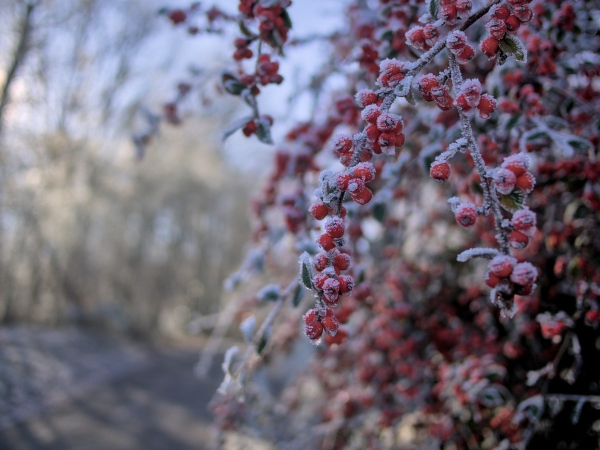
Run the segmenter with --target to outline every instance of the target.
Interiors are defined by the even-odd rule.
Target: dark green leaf
[[[521,117],[521,115],[519,113],[518,115],[512,116],[507,122],[505,127],[507,131],[508,130],[512,129],[519,120]]]
[[[262,354],[262,353],[266,347],[268,342],[268,337],[267,335],[263,335],[257,344],[256,351],[258,355]]]
[[[270,125],[267,121],[263,120],[259,120],[258,127],[256,134],[259,140],[264,143],[267,144],[273,144],[273,141],[271,136]]]
[[[394,34],[392,30],[386,30],[386,31],[382,33],[380,40],[392,41],[394,36]]]
[[[509,212],[513,213],[522,208],[524,204],[526,196],[523,192],[519,190],[514,190],[511,194],[507,195],[500,195],[500,202],[502,207]]]
[[[519,39],[515,36],[507,33],[499,42],[500,47],[507,55],[511,56],[516,60],[520,62],[527,62],[527,52],[525,47]]]
[[[438,0],[429,0],[429,14],[435,19],[437,19],[438,12],[439,6],[438,4]]]
[[[583,151],[587,151],[593,148],[593,144],[590,142],[582,138],[576,138],[568,140],[568,144],[576,150]]]
[[[227,92],[228,92],[233,95],[240,95],[246,88],[247,90],[247,86],[238,80],[229,79],[223,82],[223,86]]]
[[[283,18],[284,23],[287,28],[292,29],[292,22],[290,17],[289,14],[286,9],[283,9],[281,15],[282,20]]]
[[[292,303],[294,307],[298,307],[303,299],[305,292],[300,284],[298,284],[295,289],[293,295],[292,299]]]
[[[299,281],[308,289],[313,289],[312,278],[312,270],[310,266],[311,265],[309,253],[305,252],[300,256],[300,268]]]
[[[251,38],[255,38],[256,36],[247,26],[245,22],[243,20],[239,20],[238,25],[239,23],[239,28],[242,34],[246,36]]]

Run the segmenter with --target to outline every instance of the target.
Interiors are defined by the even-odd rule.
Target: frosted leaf
[[[525,63],[527,62],[527,51],[525,47],[521,41],[515,36],[508,33],[499,41],[499,45],[502,51],[506,54],[513,57],[517,61]]]
[[[494,257],[499,254],[498,250],[491,248],[471,248],[460,253],[457,257],[457,262],[465,262],[473,258],[479,257],[480,258],[492,259]]]
[[[309,254],[305,251],[300,257],[299,264],[300,268],[299,273],[299,280],[302,285],[306,288],[312,290],[313,288],[312,278],[313,278],[312,266]]]
[[[262,301],[276,301],[280,298],[281,294],[281,289],[279,285],[271,284],[266,286],[259,291],[257,295],[258,299]]]
[[[251,315],[242,321],[240,325],[240,330],[246,342],[251,343],[254,333],[256,322],[255,316]]]
[[[221,394],[225,394],[233,381],[233,377],[231,371],[234,356],[238,353],[239,350],[237,346],[233,346],[227,350],[224,356],[224,360],[221,367],[225,375],[224,379],[217,391]]]

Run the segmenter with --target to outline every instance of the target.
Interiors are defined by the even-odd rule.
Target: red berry
[[[529,159],[524,153],[518,153],[505,158],[502,164],[502,167],[510,170],[518,177],[526,173],[529,167]]]
[[[522,232],[516,230],[509,233],[508,239],[510,246],[516,249],[521,249],[526,248],[529,243],[529,237]]]
[[[502,20],[494,19],[486,24],[486,28],[491,36],[499,40],[503,38],[506,33],[507,29],[507,23]]]
[[[455,213],[455,217],[458,223],[463,227],[467,228],[475,224],[478,215],[476,207],[471,203],[463,202],[456,208]]]
[[[501,4],[497,5],[494,5],[490,10],[490,15],[492,19],[503,20],[507,19],[510,16],[511,12],[509,8],[505,5]]]
[[[353,173],[355,177],[363,179],[365,183],[372,181],[375,177],[376,172],[374,167],[372,163],[368,162],[362,162],[358,164],[353,168]]]
[[[365,182],[360,178],[353,178],[348,184],[348,191],[352,196],[359,195],[366,189],[365,184]]]
[[[496,255],[488,264],[488,268],[491,273],[500,278],[507,278],[511,273],[517,262],[516,259],[507,255]]]
[[[345,230],[345,225],[344,220],[338,217],[334,217],[330,219],[325,223],[325,230],[328,235],[335,239],[343,237]]]
[[[350,152],[352,150],[353,144],[352,136],[344,134],[338,134],[333,138],[331,146],[333,151],[339,154]]]
[[[473,107],[468,104],[467,96],[465,94],[461,94],[456,98],[455,102],[455,106],[459,108],[463,112],[467,114],[471,113],[473,109]]]
[[[473,5],[471,0],[456,0],[455,4],[457,9],[459,13],[463,15],[467,13],[471,10]]]
[[[481,42],[480,47],[481,51],[491,60],[497,53],[499,49],[499,40],[492,36],[488,36]]]
[[[369,142],[376,142],[381,132],[374,123],[371,125],[367,126],[365,130],[365,133]]]
[[[515,212],[511,220],[511,224],[515,229],[520,231],[529,229],[536,226],[536,215],[530,210],[526,209],[522,209]]]
[[[501,280],[502,279],[492,273],[488,270],[485,275],[484,277],[484,281],[490,288],[494,288],[495,287],[500,283]]]
[[[336,333],[339,327],[339,323],[338,319],[334,316],[327,316],[322,319],[321,322],[325,330],[329,335],[334,336]]]
[[[314,257],[313,264],[315,268],[317,271],[321,271],[325,269],[327,265],[328,261],[327,255],[324,253],[319,253]]]
[[[371,104],[371,105],[366,106],[361,113],[361,117],[367,122],[371,124],[376,124],[378,118],[382,113],[381,109],[376,105],[375,104]]]
[[[314,341],[320,339],[323,333],[324,328],[322,324],[319,322],[313,322],[313,323],[305,325],[305,333],[308,338]]]
[[[510,280],[515,283],[519,285],[524,286],[533,284],[536,280],[538,275],[538,271],[531,263],[527,262],[518,263],[514,268],[510,276]]]
[[[456,54],[457,62],[460,64],[465,64],[472,60],[473,59],[475,55],[475,51],[473,47],[469,45],[466,45],[463,49]]]
[[[448,162],[441,161],[434,161],[430,168],[430,176],[435,180],[440,182],[444,182],[448,180],[451,173],[451,168]]]
[[[314,218],[318,220],[323,220],[328,214],[328,210],[327,206],[323,203],[322,202],[318,202],[313,204],[309,207],[309,211]]]
[[[467,42],[467,38],[464,32],[457,30],[451,32],[447,35],[446,42],[447,48],[455,54],[457,53],[465,47]]]
[[[176,25],[185,21],[187,17],[187,15],[184,10],[177,9],[169,12],[168,16],[172,23]]]
[[[342,275],[338,277],[339,286],[339,290],[340,294],[345,296],[350,294],[353,289],[355,284],[354,281],[353,277],[349,275]]]
[[[336,246],[331,236],[327,234],[323,234],[318,238],[317,242],[325,251],[329,251],[335,248]]]
[[[410,29],[405,35],[408,44],[418,49],[423,49],[425,44],[424,31],[423,27],[418,26]]]
[[[479,103],[477,106],[479,113],[480,118],[485,119],[490,119],[491,115],[495,110],[497,106],[497,100],[492,96],[488,94],[483,94]]]
[[[310,309],[304,314],[303,319],[306,325],[314,323],[318,318],[318,312],[314,309]]]
[[[349,182],[353,180],[353,175],[349,173],[345,172],[338,174],[337,178],[336,179],[336,183],[339,189],[343,191],[347,191]]]
[[[505,23],[505,27],[507,31],[514,32],[515,32],[519,29],[521,25],[521,21],[514,15],[512,15],[506,19],[504,23]]]
[[[526,193],[530,193],[532,191],[535,184],[535,180],[532,174],[527,172],[517,178],[516,183],[516,187]]]
[[[370,189],[366,188],[360,194],[352,195],[352,199],[357,203],[360,205],[364,205],[370,202],[373,196],[372,192]]]
[[[383,132],[402,131],[402,126],[398,131],[397,129],[399,124],[402,124],[402,117],[395,114],[389,113],[383,113],[378,116],[376,124],[379,131]]]
[[[526,4],[524,5],[517,5],[513,7],[513,14],[518,18],[521,23],[529,23],[533,18],[533,12],[531,8],[527,5]]]
[[[313,279],[313,283],[317,289],[322,290],[323,288],[324,283],[329,279],[329,276],[325,273],[318,273]]]
[[[439,108],[445,111],[450,109],[454,106],[454,102],[452,98],[449,93],[449,88],[445,85],[444,85],[433,88],[431,91],[432,96],[434,100]]]
[[[511,193],[514,190],[516,181],[517,179],[513,172],[507,169],[503,168],[498,168],[494,173],[493,178],[496,189],[500,194],[507,195]]]
[[[397,147],[401,147],[404,145],[405,141],[405,135],[401,133],[397,135],[396,134],[395,145]]]
[[[446,23],[444,24],[453,25],[456,23],[457,15],[457,11],[456,6],[451,4],[446,4],[442,9],[440,13],[440,18]]]
[[[428,74],[421,77],[418,82],[418,86],[420,94],[425,101],[433,101],[432,89],[439,87],[439,82],[437,78],[432,74]]]
[[[364,89],[359,91],[355,96],[356,103],[362,108],[363,108],[369,105],[377,103],[378,99],[377,94],[373,91],[368,89]]]
[[[335,256],[334,257],[334,265],[340,269],[341,270],[346,270],[349,268],[350,264],[350,256],[347,254],[339,252],[336,252]]]

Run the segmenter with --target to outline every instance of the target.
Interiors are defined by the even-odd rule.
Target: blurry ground
[[[75,329],[57,331],[24,327],[0,329],[0,449],[54,449],[58,450],[87,449],[196,449],[209,448],[211,416],[207,406],[223,377],[218,357],[206,380],[196,379],[192,369],[198,357],[199,345],[150,347]]]

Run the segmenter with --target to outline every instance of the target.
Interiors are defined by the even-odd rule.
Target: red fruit
[[[501,194],[506,195],[510,194],[515,188],[515,184],[517,179],[513,172],[507,169],[503,168],[498,168],[495,172],[493,176],[493,180],[497,191]]]
[[[381,132],[374,123],[373,125],[366,126],[365,133],[369,142],[376,142]]]
[[[366,189],[365,184],[365,182],[360,178],[354,178],[349,182],[347,191],[353,196],[358,195],[359,195]]]
[[[405,141],[405,135],[401,133],[397,135],[396,134],[395,145],[397,147],[401,147],[404,145]]]
[[[305,333],[308,338],[314,341],[320,339],[323,333],[324,328],[322,324],[319,322],[313,322],[313,323],[305,325]]]
[[[326,251],[329,251],[335,248],[336,246],[331,236],[327,234],[323,234],[317,239],[317,243]]]
[[[339,327],[339,323],[338,319],[334,316],[327,316],[322,319],[321,322],[325,331],[330,335],[333,336],[335,335]]]
[[[347,214],[347,210],[345,206],[342,205],[340,209],[339,217],[343,219],[344,218],[345,218]]]
[[[374,167],[372,163],[368,162],[362,162],[358,164],[353,168],[353,173],[355,177],[363,179],[365,183],[372,181],[375,177],[376,172]]]
[[[418,27],[411,28],[405,35],[408,44],[416,48],[421,49],[423,48],[425,41],[424,35],[424,31],[423,27],[417,26]]]
[[[318,220],[322,220],[323,219],[328,215],[328,211],[327,207],[324,203],[320,202],[318,202],[313,204],[309,207],[309,211],[314,218]]]
[[[439,36],[439,32],[437,28],[433,25],[431,24],[427,24],[423,29],[423,35],[424,39],[428,46],[433,46],[437,40]]]
[[[515,283],[519,285],[524,286],[533,284],[536,280],[538,275],[538,271],[531,263],[527,262],[518,263],[514,268],[510,276],[510,280]]]
[[[252,121],[247,122],[245,126],[243,127],[242,131],[245,136],[248,137],[254,133],[258,130],[258,126],[254,120],[250,120]]]
[[[536,226],[536,215],[530,210],[526,209],[522,209],[515,212],[511,220],[511,224],[515,229],[520,231],[529,229]]]
[[[381,109],[376,105],[375,104],[371,104],[364,108],[362,112],[361,113],[361,117],[367,122],[371,124],[376,124],[378,118],[382,113]]]
[[[352,136],[344,134],[338,134],[333,138],[331,146],[333,151],[339,154],[350,152],[352,150],[353,144]]]
[[[469,114],[473,109],[468,103],[468,102],[467,98],[465,94],[461,94],[456,98],[455,102],[455,106],[459,108],[463,112]]]
[[[513,7],[513,14],[518,18],[521,23],[529,23],[533,18],[533,12],[531,8],[527,5],[526,4],[524,5],[517,5]]]
[[[187,17],[187,15],[184,10],[177,9],[169,12],[168,16],[172,23],[176,25],[185,21]]]
[[[382,149],[384,148],[391,147],[395,147],[396,137],[396,135],[392,133],[386,132],[388,133],[381,133],[379,137],[377,142]]]
[[[479,104],[481,97],[481,89],[482,91],[481,83],[476,79],[468,79],[463,82],[460,91],[460,95],[464,95],[468,105],[471,107],[475,107]]]
[[[511,273],[517,262],[516,259],[507,255],[496,255],[488,264],[488,268],[491,273],[496,276],[500,278],[507,278]]]
[[[317,289],[318,289],[322,290],[323,288],[324,283],[329,279],[328,275],[324,273],[318,273],[313,279],[313,283]]]
[[[490,119],[491,115],[495,110],[497,106],[497,100],[492,96],[488,94],[483,94],[479,103],[477,106],[479,113],[480,118],[485,119]]]
[[[459,13],[463,15],[467,13],[471,10],[473,5],[471,0],[457,0],[455,3],[457,9]]]
[[[499,5],[494,5],[490,10],[490,15],[492,19],[503,20],[507,19],[510,16],[511,12],[509,8],[505,5],[501,4]]]
[[[354,178],[352,174],[345,172],[343,172],[338,175],[336,179],[336,183],[340,190],[345,191],[348,189],[348,185],[350,181]]]
[[[334,265],[340,269],[341,270],[346,270],[349,268],[351,259],[349,255],[344,253],[338,252],[337,251],[334,257]]]
[[[362,191],[362,193],[356,195],[352,195],[352,199],[357,203],[360,205],[364,205],[370,202],[373,196],[372,192],[370,189],[366,188]]]
[[[344,220],[338,217],[334,217],[330,219],[325,223],[325,230],[328,235],[335,239],[343,237],[345,230],[345,225]]]
[[[451,173],[451,168],[448,162],[441,161],[434,161],[430,168],[430,177],[439,182],[444,182],[448,180]]]
[[[522,249],[526,247],[529,243],[529,237],[520,231],[515,230],[509,234],[508,239],[510,246],[516,249]]]
[[[520,153],[509,156],[505,159],[502,164],[503,168],[510,170],[518,177],[526,173],[529,167],[529,161],[526,155]]]
[[[509,16],[505,21],[505,26],[506,30],[511,32],[515,32],[519,29],[521,25],[521,21],[514,15]]]
[[[500,283],[501,280],[502,279],[492,273],[488,270],[485,275],[484,277],[484,281],[490,288],[494,288],[495,287]]]
[[[345,296],[350,294],[353,289],[355,285],[353,277],[349,275],[342,275],[338,277],[339,286],[339,290],[340,294]]]
[[[475,55],[475,51],[473,47],[469,45],[466,45],[463,49],[456,54],[457,62],[460,64],[465,64],[472,60],[473,59]]]
[[[397,131],[398,125],[402,123],[402,117],[395,114],[389,113],[383,113],[378,116],[376,124],[379,131],[384,132],[402,131],[402,127]]]
[[[465,33],[461,31],[456,30],[449,33],[446,39],[446,45],[449,50],[456,54],[466,46],[467,40]]]
[[[491,60],[497,53],[499,49],[499,40],[491,36],[488,36],[481,42],[480,47],[481,51]]]
[[[453,25],[456,23],[457,15],[458,13],[455,5],[448,4],[443,7],[440,13],[440,17],[445,23],[449,25]]]
[[[454,102],[452,98],[449,93],[449,88],[445,85],[444,85],[433,88],[431,91],[432,96],[434,100],[439,108],[445,111],[450,109],[454,106]]]
[[[462,226],[466,228],[470,227],[475,224],[478,215],[476,207],[471,203],[463,202],[456,208],[455,213],[455,217],[458,223]]]
[[[506,33],[507,29],[507,24],[502,20],[494,19],[486,24],[486,28],[491,36],[499,40],[503,38]]]
[[[314,257],[313,264],[315,268],[317,271],[321,271],[325,269],[327,265],[328,261],[327,255],[324,253],[319,253]]]
[[[432,94],[432,89],[439,87],[439,82],[437,78],[432,74],[429,74],[422,76],[418,82],[418,86],[420,94],[425,101],[434,101]]]
[[[530,193],[532,191],[535,184],[535,180],[532,174],[528,172],[527,172],[522,175],[518,177],[516,183],[516,187],[526,193]]]
[[[318,312],[314,309],[310,309],[304,314],[303,319],[306,325],[314,323],[318,318]]]
[[[362,108],[377,103],[378,99],[377,94],[373,91],[368,89],[364,89],[359,91],[355,96],[356,103]]]

